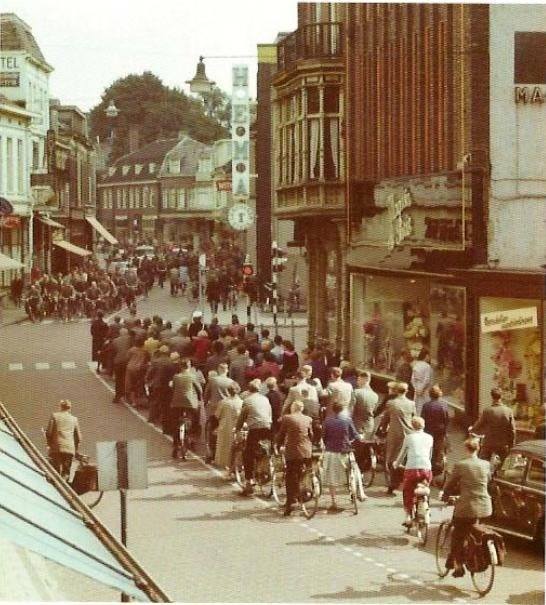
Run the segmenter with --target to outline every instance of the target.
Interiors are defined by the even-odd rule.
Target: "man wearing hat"
[[[71,414],[72,403],[68,400],[60,400],[60,411],[54,412],[51,416],[46,431],[46,438],[49,449],[49,455],[52,465],[65,480],[69,478],[72,462],[82,440],[78,419]]]

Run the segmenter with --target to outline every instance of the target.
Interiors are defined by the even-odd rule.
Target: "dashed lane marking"
[[[61,364],[62,369],[75,369],[76,367],[76,363],[72,361],[62,361]]]
[[[22,371],[23,369],[23,364],[21,363],[10,363],[8,367],[9,369],[9,371]]]
[[[50,364],[46,362],[37,362],[39,363],[35,363],[35,369],[38,370],[49,370],[50,368]]]

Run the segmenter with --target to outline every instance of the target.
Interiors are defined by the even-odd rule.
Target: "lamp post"
[[[113,141],[113,137],[114,131],[113,125],[115,118],[119,115],[119,111],[115,104],[113,99],[111,99],[107,108],[104,110],[106,115],[109,119],[111,124],[110,136],[109,137],[111,142]]]
[[[211,117],[212,111],[211,94],[215,86],[215,82],[207,78],[205,70],[204,57],[200,56],[197,64],[196,73],[192,80],[187,80],[186,83],[190,85],[190,91],[199,95],[202,96],[203,100],[208,116]]]

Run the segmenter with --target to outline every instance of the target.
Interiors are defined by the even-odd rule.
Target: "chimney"
[[[139,125],[131,125],[129,129],[128,137],[129,141],[129,153],[132,153],[138,150],[139,146]]]

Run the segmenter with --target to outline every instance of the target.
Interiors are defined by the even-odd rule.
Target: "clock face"
[[[254,210],[246,204],[242,203],[236,203],[228,210],[228,221],[232,228],[238,230],[245,230],[252,225],[254,218]]]

